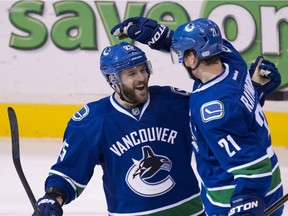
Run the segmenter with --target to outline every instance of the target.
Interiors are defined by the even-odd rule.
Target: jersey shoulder
[[[223,63],[229,64],[230,68],[236,70],[240,71],[241,73],[244,72],[246,73],[247,71],[247,65],[245,61],[241,55],[228,40],[223,40],[223,50],[220,55],[221,61]]]
[[[167,108],[174,110],[175,112],[181,110],[187,110],[189,109],[189,105],[190,93],[184,90],[177,88],[169,86],[151,86],[150,88],[149,86],[150,98],[150,103],[155,105],[160,106],[167,109]]]
[[[187,100],[188,97],[189,99],[190,93],[191,92],[188,92],[179,88],[174,87],[170,86],[158,86],[154,85],[156,86],[150,86],[149,89],[150,95],[154,96],[157,95],[157,96],[167,100],[174,100],[178,99],[180,100],[182,99]]]
[[[70,125],[78,125],[78,126],[82,125],[86,125],[91,123],[91,121],[96,122],[105,117],[112,110],[112,106],[110,101],[110,97],[106,97],[96,101],[90,102],[83,106],[78,110],[74,113],[69,122]]]

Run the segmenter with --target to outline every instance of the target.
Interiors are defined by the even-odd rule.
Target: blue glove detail
[[[159,50],[163,49],[169,52],[171,44],[171,39],[174,32],[164,25],[158,24],[155,20],[143,17],[133,17],[127,19],[121,23],[114,26],[111,30],[111,34],[112,34],[120,39],[122,39],[126,37],[130,37],[132,39],[144,44],[147,44],[150,48],[154,49]]]
[[[41,198],[37,201],[37,204],[43,216],[61,216],[63,215],[63,211],[62,208],[59,203],[56,199],[55,197],[46,194],[46,195]],[[36,216],[36,215],[35,211],[32,216]]]
[[[261,197],[254,195],[239,195],[241,196],[237,196],[231,199],[231,208],[229,212],[228,216],[259,216],[264,214],[265,206],[265,202]]]
[[[259,97],[260,104],[263,105],[266,98],[269,95],[276,89],[280,86],[281,82],[281,76],[278,70],[275,65],[271,62],[267,60],[265,60],[262,56],[258,56],[254,63],[252,63],[249,69],[250,77],[251,75],[254,87],[258,93]]]

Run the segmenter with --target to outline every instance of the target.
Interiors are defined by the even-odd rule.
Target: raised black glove
[[[256,62],[252,63],[249,69],[249,72],[253,82],[254,87],[257,91],[259,95],[259,100],[261,105],[263,105],[266,98],[271,93],[280,86],[281,82],[281,76],[278,70],[275,65],[271,62],[265,59],[261,56],[258,56],[255,61]]]
[[[159,50],[163,49],[169,52],[170,50],[171,40],[173,33],[166,25],[158,24],[155,20],[144,17],[133,17],[127,19],[120,23],[114,26],[111,30],[111,34],[120,39],[123,39],[128,37],[139,42],[147,45],[153,49]]]

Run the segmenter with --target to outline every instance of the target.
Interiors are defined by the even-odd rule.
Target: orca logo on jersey
[[[166,177],[159,181],[152,181],[153,176],[155,176],[160,170],[164,170],[169,172],[171,170],[172,162],[166,157],[162,155],[156,155],[153,151],[150,146],[143,146],[142,149],[143,158],[139,161],[132,159],[134,163],[133,164],[128,171],[126,175],[126,182],[132,191],[141,196],[148,197],[152,197],[161,195],[166,193],[171,190],[174,186],[176,184],[172,178],[169,174]]]
[[[72,117],[73,120],[76,121],[80,121],[84,118],[89,114],[89,107],[86,105],[83,107],[75,113]]]
[[[209,122],[209,121],[222,118],[224,115],[224,105],[221,101],[215,100],[216,101],[211,101],[206,103],[201,106],[201,117],[203,122]]]

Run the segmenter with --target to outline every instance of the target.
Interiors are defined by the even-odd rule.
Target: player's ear
[[[186,66],[190,66],[190,67],[194,68],[194,65],[196,65],[198,61],[197,58],[197,57],[193,51],[191,50],[187,50],[186,52],[185,50],[184,57],[184,61]]]

